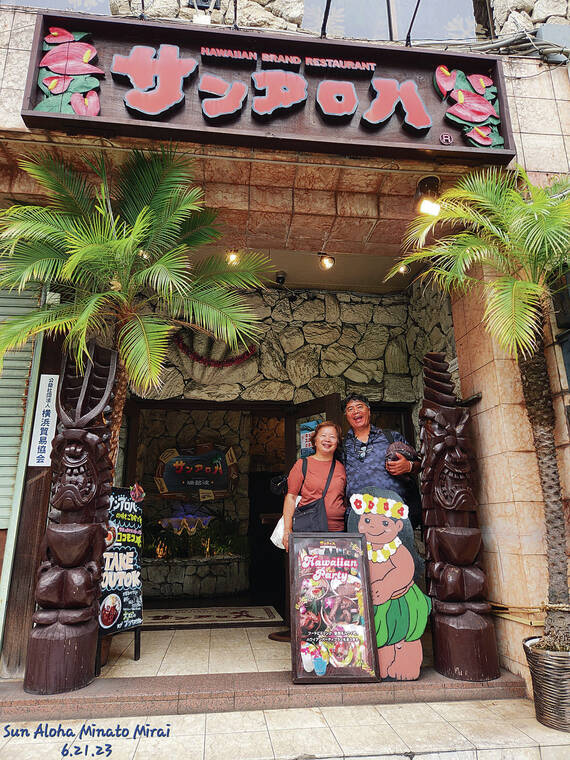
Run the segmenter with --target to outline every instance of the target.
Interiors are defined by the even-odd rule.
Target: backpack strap
[[[382,429],[382,431],[388,442],[390,444],[394,443],[394,437],[391,430],[387,429]]]
[[[336,465],[336,460],[333,458],[326,483],[322,494],[322,498],[324,498],[328,490],[331,481],[333,476]],[[306,478],[308,465],[307,461],[308,457],[302,458],[302,464],[303,480],[301,486],[299,490],[299,495],[301,494],[304,483]]]

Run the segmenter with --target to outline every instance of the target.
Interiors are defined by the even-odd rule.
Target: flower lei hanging
[[[175,342],[178,348],[187,356],[194,361],[207,367],[224,368],[238,365],[245,362],[253,356],[257,350],[255,345],[249,346],[245,352],[237,356],[222,360],[211,359],[200,355],[190,349],[184,341],[181,335],[175,336]]]

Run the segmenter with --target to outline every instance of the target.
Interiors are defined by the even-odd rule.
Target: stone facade
[[[238,23],[240,27],[296,31],[301,27],[304,9],[304,0],[238,0]],[[234,24],[234,0],[221,0],[219,9],[215,8],[214,2],[211,3],[212,11],[198,10],[192,1],[184,0],[145,0],[145,15],[150,18],[176,18],[179,22],[207,23],[229,25]],[[110,0],[111,14],[117,16],[139,15],[141,11],[141,0]]]
[[[248,560],[242,557],[220,555],[215,557],[205,558],[197,557],[186,559],[157,559],[141,558],[141,576],[144,586],[144,597],[158,597],[163,596],[172,597],[184,595],[199,598],[227,595],[246,590],[249,584],[248,573]]]
[[[570,25],[570,10],[567,0],[491,0],[496,34],[505,35],[515,34],[521,31],[530,30],[544,23],[563,25]]]
[[[175,346],[171,350],[163,387],[155,396],[160,399],[177,398],[223,401],[231,400],[300,402],[337,392],[343,395],[357,390],[375,401],[416,404],[422,396],[420,362],[425,350],[445,350],[450,361],[454,358],[453,329],[448,303],[423,288],[414,288],[412,294],[368,295],[319,291],[284,291],[268,289],[251,297],[251,302],[262,319],[263,334],[257,352],[251,359],[237,366],[219,369],[207,367],[192,360]],[[217,359],[226,358],[227,347],[200,334],[187,333],[186,340],[194,352]]]

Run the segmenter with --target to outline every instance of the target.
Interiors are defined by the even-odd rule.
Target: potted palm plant
[[[544,329],[552,308],[551,299],[569,262],[570,238],[570,183],[543,188],[533,185],[521,167],[515,171],[506,171],[494,168],[467,175],[438,199],[440,210],[436,216],[420,216],[411,223],[404,241],[407,252],[387,276],[394,276],[402,264],[421,266],[421,278],[447,293],[482,290],[485,300],[484,325],[503,349],[518,360],[527,412],[533,434],[545,511],[548,582],[544,636],[523,642],[532,677],[537,720],[555,728],[570,731],[570,617],[567,558],[562,498],[554,435],[554,410],[544,348]],[[487,276],[480,280],[471,274],[473,265],[482,265]]]
[[[204,209],[202,191],[192,186],[191,158],[171,147],[154,152],[132,151],[111,176],[103,155],[76,168],[47,155],[22,159],[18,164],[47,192],[46,206],[16,205],[0,213],[0,288],[21,290],[38,286],[58,296],[31,312],[3,323],[0,332],[0,363],[7,350],[16,349],[38,334],[64,337],[64,349],[80,372],[88,360],[91,339],[116,352],[117,366],[109,429],[109,457],[115,467],[121,422],[128,386],[141,394],[160,385],[173,331],[183,327],[204,331],[234,349],[256,338],[259,321],[242,292],[261,285],[269,266],[266,258],[258,253],[242,254],[236,264],[216,256],[197,261],[192,257],[197,248],[218,238],[213,213]],[[73,641],[66,627],[55,623],[38,637],[54,661],[65,663],[78,651],[77,666],[62,674],[53,668],[32,679],[32,692],[49,693],[82,687],[94,676],[94,662],[88,662],[97,634],[97,626],[84,626]],[[82,528],[81,524],[70,523],[68,539]],[[100,562],[102,547],[92,551],[94,560]]]

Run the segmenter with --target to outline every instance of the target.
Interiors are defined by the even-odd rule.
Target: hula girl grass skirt
[[[379,605],[374,605],[374,619],[378,648],[398,643],[403,640],[408,641],[414,641],[420,638],[424,632],[431,609],[431,599],[423,593],[417,585],[413,584],[409,590],[402,596]]]

